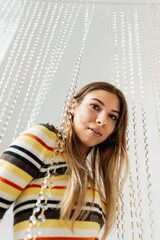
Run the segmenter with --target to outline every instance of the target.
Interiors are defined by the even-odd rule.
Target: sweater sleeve
[[[46,125],[36,125],[25,131],[6,149],[3,153],[0,158],[0,222],[5,212],[21,193],[26,186],[31,182],[33,178],[35,178],[44,162],[48,162],[52,155],[56,139],[56,134]]]

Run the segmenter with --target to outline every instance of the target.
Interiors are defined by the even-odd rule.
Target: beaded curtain
[[[159,187],[157,183],[159,175],[160,145],[160,1],[122,1],[89,0],[79,1],[58,1],[0,0],[0,7],[0,95],[0,150],[3,151],[8,144],[26,128],[38,122],[47,121],[53,122],[58,120],[66,95],[73,91],[68,90],[69,82],[74,92],[77,85],[82,86],[91,81],[108,81],[121,89],[126,97],[129,109],[129,123],[127,133],[127,145],[130,162],[130,168],[129,175],[122,194],[125,205],[117,210],[116,227],[107,239],[128,240],[160,240],[159,222],[160,214],[159,206],[160,194]]]

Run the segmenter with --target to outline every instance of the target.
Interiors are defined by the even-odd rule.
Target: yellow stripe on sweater
[[[19,137],[19,140],[25,143],[26,143],[31,146],[41,154],[45,157],[47,158],[51,158],[53,154],[53,151],[52,151],[48,149],[43,146],[42,145],[42,144],[38,142],[38,141],[31,137],[29,136],[23,135]]]
[[[46,135],[49,137],[47,138],[53,139],[55,142],[57,139],[57,135],[53,132],[46,128],[45,126],[41,125],[35,125],[33,128],[33,129],[37,129],[42,132]]]
[[[20,194],[21,191],[17,189],[15,189],[15,188],[11,186],[6,183],[2,182],[0,182],[0,187],[1,191],[2,191],[9,194],[13,196],[17,196],[16,197]]]
[[[32,177],[27,173],[18,167],[13,164],[2,159],[0,159],[1,163],[1,167],[7,170],[15,175],[16,175],[28,183],[29,182],[32,180]]]
[[[38,188],[34,187],[35,188],[30,187],[32,188],[27,188],[24,190],[23,191],[19,198],[19,199],[25,197],[23,196],[35,195],[39,195],[40,191],[41,188],[37,187]],[[53,189],[49,191],[51,192],[51,194],[55,196],[63,196],[65,192],[65,189]],[[48,189],[44,189],[44,193],[48,191]]]
[[[40,224],[40,228],[70,228],[71,224],[70,222],[66,223],[64,220],[46,219],[45,222],[44,222]],[[95,222],[83,221],[76,221],[74,225],[74,229],[88,229],[86,230],[93,229],[99,231],[100,231],[100,226],[99,224]],[[29,221],[24,221],[15,225],[13,230],[14,232],[14,233],[24,229],[27,229],[29,226]],[[35,226],[36,228],[36,225]]]
[[[35,195],[39,195],[40,191],[40,187],[33,187],[31,186],[30,188],[26,188],[22,193],[20,196],[20,198],[23,198],[24,196]],[[59,187],[58,185],[56,189],[56,185],[55,188],[51,189],[50,191],[53,196],[63,196],[65,193],[66,189],[62,187],[63,188],[59,188]],[[99,192],[95,192],[95,199],[99,199],[100,203],[101,201],[100,197],[98,193]],[[90,192],[92,191],[90,190],[87,191],[87,196],[90,197],[94,194]],[[44,193],[48,191],[48,189],[44,189]]]

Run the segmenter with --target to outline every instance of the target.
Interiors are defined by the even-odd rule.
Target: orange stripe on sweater
[[[72,239],[79,240],[99,240],[99,238],[91,237],[89,237],[85,238],[87,237],[82,238],[78,237],[42,237],[38,238],[35,239],[39,240],[74,240]],[[31,240],[33,240],[33,238],[28,239]],[[21,240],[23,240],[22,238]]]
[[[27,188],[25,189],[30,188],[41,188],[41,185],[37,184],[32,184],[25,187]],[[66,189],[66,186],[53,186],[52,189]],[[105,203],[101,198],[102,203],[105,205],[106,205],[106,201]],[[92,190],[92,188],[90,187],[88,187],[88,190]],[[95,189],[96,192],[99,192],[97,191],[99,190]],[[45,188],[50,188],[48,186]]]
[[[41,188],[41,185],[39,184],[31,184],[25,187],[28,188],[33,188],[31,187],[36,188]],[[66,186],[53,186],[53,188],[60,189],[66,189]],[[90,187],[88,187],[88,190],[92,190],[92,188]],[[95,189],[96,192],[99,192],[97,191],[99,190]],[[48,186],[47,188],[49,188]]]
[[[41,188],[41,185],[39,184],[31,184],[27,186],[25,187],[27,188]],[[68,187],[64,186],[53,186],[52,189],[65,189]],[[92,188],[90,187],[88,187],[88,190],[92,190]],[[93,189],[97,192],[99,191],[97,189]],[[106,204],[102,199],[101,201],[105,204]],[[50,188],[48,186],[45,188]]]
[[[27,188],[25,189],[30,188],[41,188],[41,185],[37,184],[32,184],[25,187]],[[52,189],[65,189],[68,187],[64,186],[53,186]],[[104,205],[106,205],[106,201],[105,203],[102,199],[101,201],[102,201]],[[90,187],[88,187],[88,190],[92,190],[92,188]],[[99,192],[97,191],[99,190],[95,189],[96,192]],[[48,186],[45,188],[50,188]]]
[[[41,188],[41,185],[37,184],[32,184],[30,185],[29,185],[25,188]],[[66,189],[66,186],[53,186],[52,189]],[[48,186],[47,188],[49,188]]]
[[[104,205],[106,205],[106,201],[105,203],[102,199],[101,201],[102,201]],[[90,187],[88,187],[88,190],[92,190],[92,188]],[[97,189],[94,189],[95,191],[99,193]]]
[[[4,178],[0,177],[0,181],[1,181],[17,189],[21,191],[24,189],[19,186]]]
[[[26,133],[22,134],[30,137],[36,140],[37,141],[43,146],[49,150],[53,151],[54,149],[54,148],[49,146],[39,138],[36,136],[32,134]]]

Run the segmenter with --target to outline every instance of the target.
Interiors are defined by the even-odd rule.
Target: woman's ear
[[[72,115],[74,116],[77,110],[79,105],[76,99],[75,100],[72,106]]]

